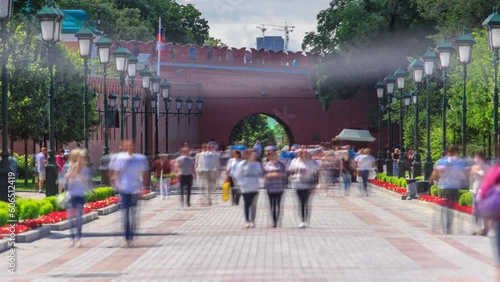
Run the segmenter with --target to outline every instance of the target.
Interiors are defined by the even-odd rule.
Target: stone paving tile
[[[368,198],[359,196],[356,183],[350,197],[342,197],[337,189],[334,196],[326,196],[318,192],[313,195],[310,227],[303,229],[298,228],[299,218],[295,191],[287,190],[284,200],[283,217],[278,228],[271,227],[267,196],[261,191],[258,200],[256,228],[245,229],[242,203],[234,207],[228,202],[222,202],[218,193],[214,195],[214,206],[204,206],[202,196],[194,194],[191,208],[180,207],[178,195],[162,200],[158,197],[141,203],[139,211],[140,221],[138,239],[134,248],[121,248],[121,213],[117,212],[100,218],[84,226],[83,247],[78,249],[67,248],[69,231],[55,232],[46,238],[32,243],[18,244],[18,273],[12,276],[0,270],[0,281],[262,281],[490,281],[494,281],[494,261],[490,238],[467,235],[468,223],[456,222],[453,236],[439,233],[438,214],[427,207],[419,206],[376,191]]]

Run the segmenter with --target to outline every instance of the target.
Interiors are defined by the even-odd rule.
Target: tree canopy
[[[268,126],[267,116],[262,114],[255,114],[247,117],[241,120],[236,124],[231,133],[229,143],[230,145],[239,143],[247,146],[253,146],[257,139],[264,147],[268,144],[276,144],[274,133]]]
[[[101,28],[107,36],[114,39],[129,40],[144,40],[142,41],[154,40],[159,24],[159,19],[161,16],[162,22],[163,34],[169,42],[186,44],[189,43],[202,45],[208,37],[209,33],[208,22],[202,16],[201,12],[195,8],[193,4],[179,4],[173,0],[57,0],[58,8],[72,10],[83,10],[87,12],[92,23],[97,21],[97,14],[96,10],[99,6],[102,10],[101,17]],[[42,7],[46,4],[46,0],[19,0],[14,3],[14,11],[33,15]]]

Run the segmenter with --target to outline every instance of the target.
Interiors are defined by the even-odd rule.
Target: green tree
[[[352,97],[359,87],[368,84],[373,84],[374,80],[383,78],[389,73],[394,71],[398,65],[406,64],[408,55],[417,54],[421,52],[432,42],[425,37],[434,32],[429,20],[424,19],[419,15],[414,1],[393,1],[381,0],[367,1],[342,0],[338,1],[331,1],[329,8],[322,11],[317,15],[318,25],[316,31],[307,33],[302,44],[302,48],[322,56],[322,60],[311,73],[311,83],[313,88],[318,90],[320,101],[324,109],[328,109],[330,101],[337,99],[347,99]]]
[[[92,0],[60,0],[58,6],[62,9],[78,9],[85,10],[93,23],[97,20],[96,7],[102,7],[101,22],[102,22],[101,29],[110,37],[115,39],[130,40],[154,40],[159,24],[159,18],[161,17],[166,40],[175,43],[189,44],[188,43],[201,45],[208,38],[209,30],[208,22],[202,16],[201,12],[191,4],[182,5],[172,0]]]
[[[276,144],[275,136],[273,132],[268,125],[267,116],[260,114],[256,114],[247,117],[239,121],[233,129],[230,136],[229,144],[241,143],[247,146],[253,146],[253,145],[257,139],[264,147],[268,144]]]
[[[222,39],[217,39],[213,37],[209,37],[204,41],[203,46],[219,47],[223,47],[227,45],[220,40]]]

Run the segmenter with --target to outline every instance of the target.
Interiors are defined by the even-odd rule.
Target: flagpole
[[[160,65],[161,51],[160,46],[161,48],[161,40],[162,32],[161,27],[162,29],[161,21],[161,17],[159,17],[159,28],[158,33],[160,34],[160,38],[157,38],[157,61],[157,75],[160,76]],[[157,114],[158,120],[159,118],[159,103],[160,99],[159,94],[161,93],[157,93],[157,101],[156,99],[157,107],[156,105]]]

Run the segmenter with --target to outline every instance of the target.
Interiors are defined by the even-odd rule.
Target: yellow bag
[[[225,181],[223,184],[222,189],[222,200],[225,202],[229,200],[230,198],[230,183],[229,181]]]

